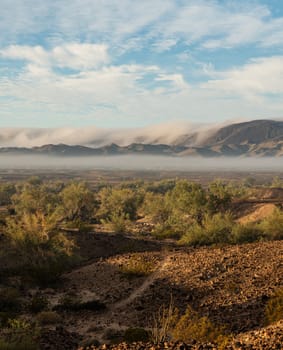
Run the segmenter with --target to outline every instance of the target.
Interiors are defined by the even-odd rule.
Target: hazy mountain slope
[[[263,120],[255,120],[249,122],[234,124],[229,125],[222,128],[217,131],[211,136],[202,142],[202,146],[206,146],[210,145],[221,144],[227,145],[234,144],[257,144],[257,145],[270,140],[283,140],[283,121]]]

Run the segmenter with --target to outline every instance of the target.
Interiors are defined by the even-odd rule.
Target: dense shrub
[[[263,235],[261,230],[260,229],[257,225],[253,223],[241,224],[235,223],[232,228],[232,230],[230,238],[230,242],[236,244],[246,243],[251,242],[257,241],[261,239]]]
[[[267,217],[260,223],[259,227],[263,233],[263,237],[266,239],[271,240],[279,240],[283,239],[283,211],[282,211],[278,208],[276,208],[273,212],[272,214]]]
[[[86,183],[82,182],[72,182],[66,186],[60,194],[61,200],[61,204],[58,209],[61,217],[68,221],[89,222],[94,214],[94,210],[96,205],[93,192],[89,189]]]
[[[228,337],[225,333],[224,327],[215,326],[206,316],[200,317],[189,305],[185,314],[180,318],[175,327],[172,333],[175,339],[184,341],[189,343],[194,340],[201,342],[207,342],[216,343],[220,346],[226,343],[227,337]]]
[[[125,233],[129,231],[131,227],[131,222],[128,216],[124,213],[120,213],[114,212],[106,219],[102,219],[101,221],[104,225],[107,228],[111,231],[118,234],[121,233]]]
[[[71,261],[73,256],[74,243],[64,234],[57,230],[57,222],[53,215],[45,215],[39,211],[33,214],[24,214],[20,217],[8,218],[5,233],[14,249],[18,254],[18,258],[22,265],[22,272],[41,284],[45,284],[54,281],[61,274]]]
[[[0,338],[0,350],[39,350],[39,346],[35,340],[31,338],[27,337],[24,339],[23,339],[19,342],[11,342]]]
[[[120,271],[125,277],[130,278],[146,276],[150,274],[154,271],[155,265],[153,262],[141,256],[133,256],[128,260],[126,264],[120,267]]]
[[[234,224],[232,219],[229,214],[221,214],[219,213],[212,216],[208,215],[205,216],[202,225],[196,223],[191,226],[180,240],[180,244],[195,245],[193,246],[202,245],[208,245],[220,243],[226,243],[230,242],[232,229]]]
[[[207,206],[211,214],[217,213],[220,211],[227,211],[230,203],[231,203],[233,196],[230,189],[228,185],[227,185],[221,181],[217,180],[209,184],[208,193],[208,201]]]
[[[135,190],[122,188],[123,189],[108,187],[102,189],[99,193],[100,206],[97,215],[102,219],[110,219],[113,215],[125,217],[131,220],[135,220],[137,217],[137,212],[138,208],[141,204],[143,199],[143,193],[139,191]]]
[[[0,350],[35,350],[39,349],[37,342],[38,333],[38,329],[33,325],[25,321],[18,319],[9,320],[7,328],[3,329],[1,338],[0,339]]]
[[[267,325],[272,323],[280,320],[283,319],[283,288],[282,288],[278,290],[277,290],[274,295],[270,298],[266,306],[265,313]]]

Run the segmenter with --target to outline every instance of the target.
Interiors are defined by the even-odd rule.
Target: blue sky
[[[283,0],[82,0],[0,0],[0,127],[79,127],[96,126],[101,128],[136,127],[179,121],[206,123],[263,118],[283,118]]]

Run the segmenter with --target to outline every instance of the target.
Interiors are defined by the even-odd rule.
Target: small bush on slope
[[[55,214],[49,215],[45,215],[39,211],[33,214],[26,213],[19,217],[15,217],[7,219],[7,225],[5,230],[5,234],[9,240],[13,248],[17,253],[22,266],[22,272],[25,272],[27,276],[32,278],[36,282],[40,284],[47,284],[56,280],[72,260],[73,256],[74,243],[64,234],[58,231],[57,226],[57,218]]]
[[[268,240],[279,240],[283,239],[283,211],[278,208],[276,208],[271,215],[270,215],[263,220],[259,225],[260,230],[263,232],[263,237]]]
[[[232,230],[234,223],[230,215],[228,214],[216,214],[212,216],[205,215],[202,225],[196,223],[191,226],[181,239],[180,242],[181,244],[194,245],[194,246],[201,245],[208,245],[220,243],[229,243]]]
[[[7,328],[3,329],[2,336],[0,339],[0,350],[35,350],[39,349],[36,339],[37,339],[39,330],[33,325],[22,320],[17,319],[9,320]]]
[[[224,327],[217,326],[213,325],[211,321],[206,317],[202,317],[197,314],[189,305],[186,312],[180,319],[177,323],[172,333],[175,339],[184,341],[189,343],[193,340],[201,342],[206,342],[217,343],[220,348],[224,348],[231,336],[225,334],[225,330]]]
[[[125,277],[130,278],[146,276],[150,274],[154,271],[155,266],[153,262],[149,260],[145,259],[147,258],[142,256],[141,257],[137,256],[134,256],[129,259],[125,265],[121,266],[120,271]]]
[[[271,297],[266,306],[265,313],[267,325],[278,321],[282,319],[283,319],[283,288],[281,288]]]

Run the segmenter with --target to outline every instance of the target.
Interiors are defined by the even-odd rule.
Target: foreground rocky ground
[[[47,329],[42,341],[42,349],[77,349],[80,344],[100,344],[123,341],[123,335],[126,329],[133,327],[141,327],[149,330],[152,325],[152,316],[162,306],[167,306],[172,298],[181,315],[189,305],[202,316],[207,316],[214,324],[223,325],[229,333],[233,333],[233,342],[229,345],[231,349],[281,349],[283,329],[283,322],[264,329],[266,304],[275,291],[283,287],[283,241],[248,244],[239,246],[229,246],[189,249],[164,244],[158,248],[150,243],[144,245],[144,250],[133,253],[119,253],[97,259],[65,275],[64,285],[56,289],[47,289],[42,291],[49,299],[51,305],[56,306],[61,298],[70,294],[82,302],[98,300],[106,307],[101,310],[60,311],[63,320],[58,330]],[[112,349],[166,349],[201,349],[216,349],[212,344],[177,344],[154,346],[147,344],[136,344],[131,346],[119,345]],[[129,274],[129,269],[140,262],[149,266],[145,274]],[[87,247],[91,251],[91,243]],[[100,236],[100,241],[104,239]]]
[[[79,339],[73,334],[71,334],[61,329],[57,329],[56,331],[50,331],[43,335],[42,340],[42,349],[46,350],[51,349],[55,350],[58,349],[96,350],[166,350],[215,350],[219,349],[216,344],[206,343],[198,343],[194,341],[190,343],[178,342],[166,342],[157,344],[138,342],[128,344],[124,342],[117,345],[108,345],[104,344],[99,346],[91,345],[84,347],[78,347]],[[283,342],[283,319],[273,325],[241,334],[233,338],[224,348],[228,350],[281,350]]]

